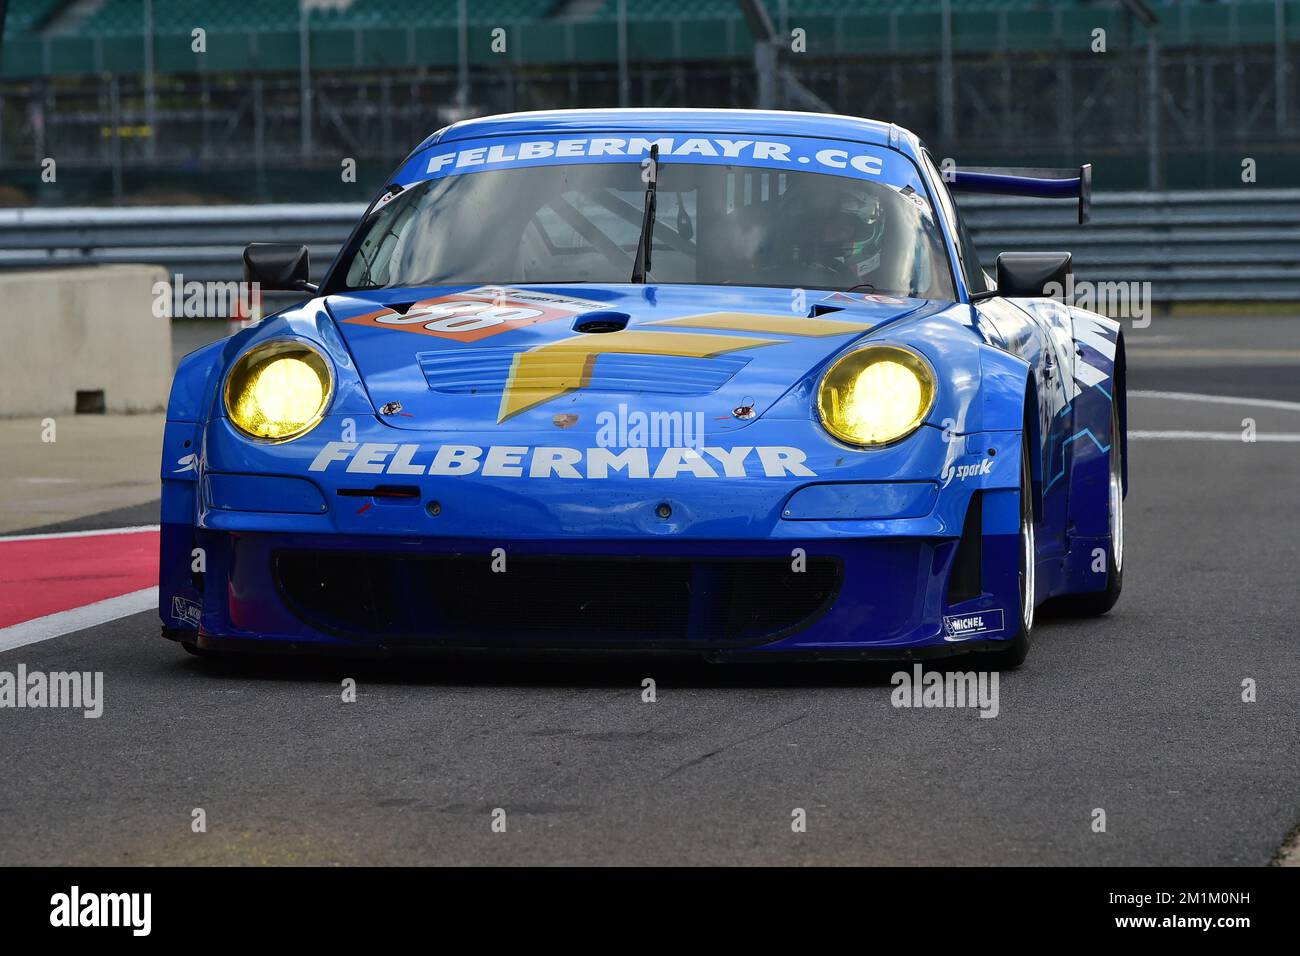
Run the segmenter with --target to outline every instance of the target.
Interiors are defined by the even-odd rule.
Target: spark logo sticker
[[[943,487],[947,487],[954,479],[963,481],[970,477],[982,477],[990,474],[993,463],[992,459],[986,458],[977,463],[956,466],[949,464],[944,468],[941,476]]]
[[[466,342],[473,342],[520,327],[561,318],[571,318],[578,314],[604,308],[601,302],[528,290],[520,290],[497,286],[484,286],[472,290],[416,301],[405,313],[387,308],[346,319],[347,323],[411,332]]]

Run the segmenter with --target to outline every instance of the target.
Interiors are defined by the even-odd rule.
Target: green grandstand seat
[[[295,70],[298,62],[299,0],[153,0],[156,68],[162,72],[265,70]],[[456,61],[458,0],[354,0],[347,7],[310,10],[313,63],[321,70],[453,65]],[[6,76],[139,71],[143,66],[144,0],[105,0],[65,35],[42,37],[38,32],[72,0],[11,0],[0,70]],[[1086,50],[1094,27],[1105,26],[1115,47],[1142,42],[1144,34],[1114,0],[952,0],[956,52]],[[504,61],[490,53],[485,27],[500,25],[509,31],[509,62],[543,66],[613,62],[617,45],[617,0],[607,0],[577,20],[552,16],[566,5],[560,0],[468,0],[472,61],[490,66]],[[811,53],[852,56],[866,51],[935,55],[941,38],[940,0],[785,0],[786,27],[805,27]],[[629,52],[636,61],[668,64],[674,61],[748,60],[753,43],[735,0],[627,0]],[[1237,0],[1230,2],[1151,0],[1161,13],[1164,45],[1272,44],[1274,0]],[[186,36],[198,25],[209,33],[207,57],[195,59],[188,46],[164,38]],[[1286,0],[1287,32],[1300,39],[1300,0]],[[781,0],[766,0],[767,10],[780,26]]]
[[[26,36],[45,24],[46,20],[64,0],[10,0],[4,24],[4,34],[9,37]]]

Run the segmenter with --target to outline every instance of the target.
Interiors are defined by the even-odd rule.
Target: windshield
[[[657,208],[649,283],[695,284],[838,289],[937,299],[955,298],[940,231],[918,179],[900,186],[820,173],[776,170],[750,166],[661,162],[658,169]],[[411,185],[373,213],[352,244],[340,267],[348,289],[470,284],[625,283],[632,277],[647,188],[639,161],[526,167],[448,176]]]

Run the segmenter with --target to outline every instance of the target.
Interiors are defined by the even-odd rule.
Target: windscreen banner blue
[[[660,165],[679,163],[741,166],[786,171],[806,171],[881,182],[900,187],[917,179],[914,165],[901,154],[883,146],[795,136],[755,139],[732,136],[673,135],[669,134],[639,135],[602,133],[598,135],[553,137],[527,135],[458,140],[435,146],[409,159],[396,180],[403,185],[450,176],[504,169],[598,163],[640,163],[657,144]]]

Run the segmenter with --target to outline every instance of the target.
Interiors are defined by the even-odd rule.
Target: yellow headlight
[[[832,435],[844,442],[863,446],[888,444],[910,434],[923,422],[933,403],[935,394],[934,377],[927,362],[918,354],[902,347],[881,345],[866,347],[849,353],[832,365],[820,381],[818,407],[822,423]]]
[[[316,425],[324,415],[332,390],[332,377],[329,364],[315,349],[300,341],[275,341],[254,348],[239,359],[227,378],[224,395],[227,415],[238,429],[253,438],[270,441],[286,441],[303,435]]]

